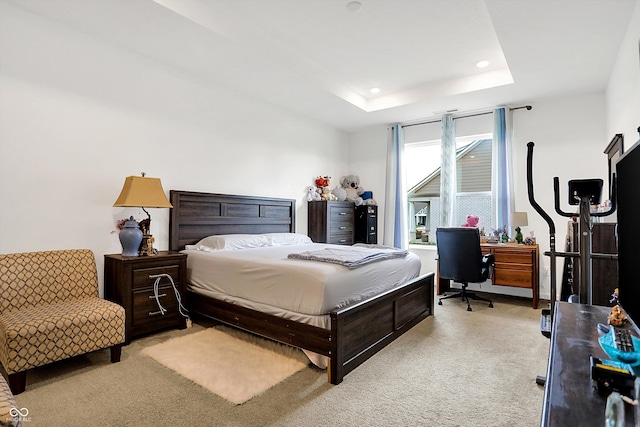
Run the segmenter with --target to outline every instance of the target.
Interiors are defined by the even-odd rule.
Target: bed
[[[203,316],[328,358],[328,381],[333,384],[339,384],[347,374],[412,327],[433,313],[434,293],[434,274],[429,273],[385,291],[356,302],[348,303],[325,314],[329,324],[319,326],[308,322],[280,316],[260,309],[259,305],[241,305],[212,293],[203,293],[187,283],[187,307],[192,314]],[[207,193],[171,190],[170,197],[173,208],[170,215],[170,250],[180,251],[208,236],[239,234],[293,233],[295,228],[296,201],[288,199]],[[191,273],[188,260],[189,278]]]

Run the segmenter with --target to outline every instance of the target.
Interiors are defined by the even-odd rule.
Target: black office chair
[[[462,287],[460,292],[440,298],[437,304],[442,305],[442,300],[459,297],[468,304],[467,310],[472,311],[469,299],[489,302],[489,307],[493,307],[492,301],[466,291],[468,283],[480,283],[488,280],[491,276],[495,258],[490,254],[482,255],[480,243],[480,235],[478,229],[467,227],[451,227],[449,228],[438,228],[436,231],[439,277],[443,279],[448,279],[454,282],[461,283]]]

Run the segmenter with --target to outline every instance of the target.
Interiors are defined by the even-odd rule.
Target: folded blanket
[[[380,245],[373,245],[357,244],[352,246],[346,246],[325,248],[314,251],[308,251],[297,253],[292,253],[287,256],[290,259],[308,260],[333,263],[345,266],[349,269],[353,269],[367,264],[372,262],[401,257],[405,257],[409,251]]]

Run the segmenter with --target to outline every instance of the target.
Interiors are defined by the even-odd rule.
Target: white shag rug
[[[301,350],[244,333],[224,328],[210,328],[142,349],[142,354],[149,356],[170,369],[191,380],[212,392],[235,404],[241,404],[262,393],[307,366],[309,361]]]

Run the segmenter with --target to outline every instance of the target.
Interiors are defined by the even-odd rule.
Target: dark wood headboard
[[[169,231],[169,250],[176,251],[184,249],[185,245],[195,244],[203,238],[211,235],[228,234],[256,234],[276,232],[295,232],[295,200],[275,198],[207,193],[170,190],[170,200],[173,207],[170,214]]]

